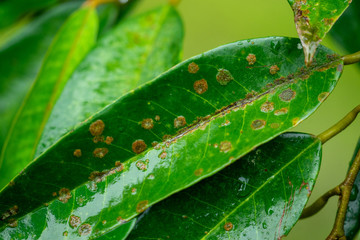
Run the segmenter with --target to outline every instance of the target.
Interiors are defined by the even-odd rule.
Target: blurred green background
[[[244,39],[271,36],[284,36],[297,37],[291,9],[286,0],[254,0],[250,1],[232,0],[182,0],[178,7],[185,25],[185,39],[183,57],[185,59],[224,44]],[[346,66],[343,75],[334,91],[319,109],[308,119],[295,128],[294,131],[302,131],[314,134],[318,134],[330,127],[360,103],[360,69],[358,65]],[[357,141],[360,135],[360,117],[346,130],[324,145],[322,165],[320,173],[309,203],[313,202],[326,191],[340,183],[344,178]],[[292,240],[309,239],[325,239],[330,232],[334,222],[337,206],[337,198],[332,198],[323,210],[315,216],[299,221],[286,239]],[[167,0],[141,0],[132,14],[138,13],[168,2]],[[341,46],[337,46],[329,37],[324,40],[323,44],[343,54],[345,53]]]

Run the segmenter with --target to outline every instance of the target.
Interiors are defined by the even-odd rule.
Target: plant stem
[[[352,188],[356,178],[359,172],[360,166],[360,150],[359,150],[349,171],[346,178],[343,183],[339,185],[341,192],[341,196],[339,200],[340,202],[335,222],[332,230],[330,234],[327,238],[327,240],[331,240],[346,239],[344,229],[344,223],[346,215],[348,205]]]
[[[321,210],[326,204],[331,197],[342,194],[339,186],[336,186],[336,187],[330,190],[324,194],[318,199],[310,206],[304,209],[301,215],[301,219],[309,217],[315,214]]]
[[[322,143],[323,144],[336,135],[342,131],[347,127],[353,122],[360,111],[360,105],[359,105],[356,107],[350,112],[341,120],[330,128],[317,136],[321,141]]]
[[[344,65],[348,65],[353,64],[359,62],[360,62],[360,51],[358,52],[351,54],[343,56],[342,59],[344,61]]]

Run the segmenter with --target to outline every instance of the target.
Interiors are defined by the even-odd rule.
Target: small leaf
[[[305,62],[308,66],[311,64],[317,48],[322,40],[326,34],[331,28],[336,21],[342,14],[352,1],[350,0],[288,0],[294,12],[295,20],[297,31],[302,43],[304,51],[305,57]]]
[[[359,15],[360,9],[360,1],[353,1],[352,3],[339,20],[335,24],[330,33],[331,37],[337,41],[337,43],[349,53],[353,53],[360,50],[360,13]]]
[[[0,149],[2,147],[11,123],[22,101],[35,78],[37,73],[41,67],[41,63],[52,40],[58,30],[70,14],[81,5],[78,3],[64,3],[50,10],[25,26],[18,35],[1,47],[0,52],[0,59],[6,59],[6,61],[2,61],[0,65],[0,142]]]
[[[359,190],[360,186],[360,172],[359,172],[356,178],[351,192],[350,199],[347,210],[344,224],[344,228],[346,239],[353,239],[360,229],[360,204],[359,206],[360,198]],[[350,165],[352,164],[355,158],[357,153],[360,149],[360,139],[359,139]]]
[[[33,159],[37,145],[54,104],[62,90],[64,85],[73,71],[89,50],[91,49],[95,42],[97,31],[97,19],[96,10],[89,6],[85,6],[73,14],[66,22],[59,31],[53,41],[48,51],[36,80],[24,100],[8,132],[0,157],[0,176],[1,174],[0,189],[7,183],[29,163]]]
[[[183,36],[183,27],[181,19],[175,9],[168,7],[164,7],[120,22],[115,28],[102,38],[74,72],[64,89],[51,114],[37,149],[37,156],[80,122],[89,117],[117,99],[121,95],[150,80],[179,62]]]
[[[139,220],[127,240],[138,239],[274,239],[279,239],[288,234],[299,218],[313,188],[319,170],[321,157],[321,142],[316,137],[300,133],[286,133],[257,148],[217,174],[198,183],[190,188],[178,193],[150,208]]]
[[[50,226],[44,230],[52,233],[51,227],[56,228],[58,234],[68,227],[69,216],[75,215],[91,226],[93,235],[102,235],[106,230],[120,225],[123,220],[130,220],[155,203],[215,173],[250,151],[296,125],[311,114],[333,89],[341,73],[343,62],[330,50],[321,46],[316,56],[317,62],[309,68],[303,67],[304,58],[297,39],[272,37],[237,42],[220,47],[190,59],[172,68],[152,81],[123,96],[67,134],[38,157],[0,193],[0,214],[3,218],[1,231],[6,232],[11,230],[4,224],[12,218],[26,220],[29,225],[36,224],[29,220],[34,216],[42,221],[42,225]],[[51,219],[56,219],[56,225],[43,223]],[[105,219],[107,226],[101,225]],[[8,216],[9,212],[17,213]]]

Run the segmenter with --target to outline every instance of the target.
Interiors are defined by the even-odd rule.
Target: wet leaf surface
[[[307,134],[297,133],[285,133],[259,147],[213,176],[202,181],[193,186],[170,197],[152,207],[141,216],[127,240],[142,239],[193,239],[278,239],[287,234],[298,220],[312,190],[320,167],[321,155],[321,143],[317,138]]]
[[[14,177],[33,159],[37,145],[54,104],[62,90],[66,82],[73,71],[86,54],[93,46],[96,40],[98,24],[96,10],[90,7],[83,7],[70,16],[66,22],[61,28],[55,37],[47,53],[36,79],[13,120],[2,149],[0,157],[0,176],[1,174],[0,189]]]
[[[37,149],[37,156],[54,143],[69,130],[73,129],[75,125],[89,117],[117,99],[121,95],[150,80],[179,62],[183,36],[183,28],[181,20],[178,14],[173,8],[165,7],[122,21],[111,31],[107,35],[100,39],[96,46],[87,56],[72,75],[55,105]]]
[[[296,27],[304,49],[305,58],[305,62],[310,64],[318,46],[327,33],[349,5],[352,1],[350,0],[288,0],[288,1],[294,12],[295,21]]]
[[[81,5],[78,3],[64,3],[50,10],[46,13],[24,27],[18,35],[0,48],[0,59],[7,59],[0,63],[0,116],[0,147],[2,147],[4,141],[7,133],[10,127],[11,121],[35,78],[41,66],[42,60],[56,33],[70,14]]]
[[[190,59],[172,68],[154,80],[125,95],[80,125],[43,153],[1,192],[0,196],[3,236],[15,234],[38,234],[36,224],[49,226],[40,234],[58,236],[67,230],[74,240],[81,235],[78,228],[68,230],[72,215],[79,217],[87,230],[91,229],[91,236],[98,236],[143,212],[148,207],[174,193],[188,187],[220,170],[253,149],[296,125],[311,114],[333,89],[342,71],[342,62],[332,51],[321,46],[317,53],[316,64],[306,69],[299,39],[273,37],[236,42],[220,47]],[[5,225],[11,218],[18,219],[18,227],[12,228]]]
[[[353,188],[351,192],[350,198],[344,224],[344,228],[346,239],[353,239],[360,229],[360,196],[359,192],[360,184],[360,173],[358,173]],[[350,165],[352,164],[355,158],[357,153],[360,149],[360,140],[359,138],[351,163],[350,161]]]

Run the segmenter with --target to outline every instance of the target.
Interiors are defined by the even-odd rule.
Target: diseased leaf
[[[1,47],[0,52],[0,59],[3,59],[0,65],[0,139],[0,148],[2,147],[11,123],[22,101],[40,69],[42,60],[56,33],[67,18],[81,4],[77,3],[64,3],[50,10],[35,20],[26,25],[18,35]]]
[[[352,53],[360,50],[360,13],[359,15],[360,9],[360,1],[353,1],[349,7],[335,24],[330,33],[331,37],[335,39],[339,44],[343,48],[349,53]]]
[[[311,192],[320,167],[321,153],[321,143],[317,138],[307,134],[297,133],[286,133],[257,148],[217,174],[200,182],[193,186],[168,198],[154,206],[140,218],[127,240],[140,239],[225,239],[279,239],[288,234],[299,218]]]
[[[1,174],[0,188],[4,187],[17,174],[33,159],[37,145],[54,104],[62,90],[64,85],[73,71],[86,54],[93,46],[95,42],[97,33],[97,19],[96,10],[89,6],[85,6],[73,14],[72,14],[57,34],[52,43],[48,51],[36,80],[25,98],[12,123],[3,146],[0,158],[0,176]]]
[[[47,124],[37,150],[37,156],[76,125],[112,102],[125,93],[150,80],[179,62],[183,36],[183,28],[181,20],[177,12],[172,7],[164,7],[123,21],[99,41],[95,47],[74,72],[55,106]]]
[[[32,217],[58,223],[55,230],[51,230],[52,223],[45,230],[57,236],[64,231],[59,225],[68,227],[69,215],[79,216],[94,237],[103,234],[106,229],[118,227],[124,220],[130,220],[148,207],[174,193],[188,187],[220,170],[253,149],[296,125],[312,113],[333,89],[341,73],[343,62],[332,51],[321,46],[316,56],[317,62],[309,68],[303,67],[304,58],[297,39],[273,37],[236,42],[220,47],[190,59],[172,68],[152,81],[123,96],[70,132],[43,153],[33,162],[0,193],[1,234],[10,234],[21,226],[31,229]],[[5,225],[11,219],[22,221],[14,230]],[[74,239],[80,234],[73,232]]]
[[[360,184],[360,174],[359,172],[355,180],[354,185],[351,192],[350,199],[347,210],[344,224],[344,228],[346,239],[354,239],[355,235],[359,232],[360,228],[360,196],[359,192]],[[350,165],[352,164],[355,158],[357,153],[360,149],[360,139],[359,139]]]
[[[95,238],[98,240],[104,240],[113,239],[118,240],[127,239],[128,236],[134,227],[136,222],[136,217],[128,222],[125,222],[121,225],[112,231],[102,236]]]
[[[322,40],[333,25],[336,21],[342,14],[352,1],[353,0],[289,0],[288,1],[294,12],[296,28],[301,41],[303,46],[305,57],[305,61],[307,64],[311,64],[317,48]]]

